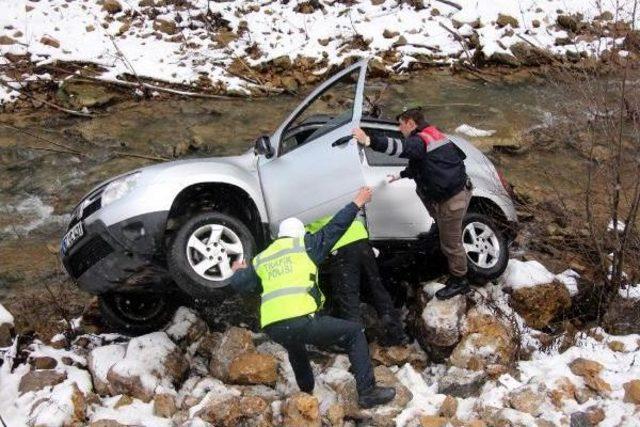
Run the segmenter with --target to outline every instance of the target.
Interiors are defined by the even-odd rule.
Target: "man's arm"
[[[231,278],[230,285],[231,290],[237,293],[249,293],[257,291],[260,288],[259,283],[259,278],[256,273],[255,270],[251,264],[247,266],[244,261],[240,262],[235,261],[232,267],[234,273]]]
[[[359,211],[371,198],[371,189],[367,187],[361,189],[354,201],[350,203],[340,210],[327,224],[314,234],[309,234],[305,235],[305,247],[309,256],[317,266],[324,261],[337,241],[341,238],[354,220]]]
[[[410,159],[421,159],[424,154],[424,144],[420,138],[412,136],[408,138],[396,138],[384,137],[379,135],[369,136],[358,128],[353,130],[354,136],[360,144],[371,147],[374,151],[385,153],[391,156]]]

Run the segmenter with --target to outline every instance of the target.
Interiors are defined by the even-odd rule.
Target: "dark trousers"
[[[347,351],[356,382],[358,393],[368,390],[375,385],[375,381],[368,346],[363,330],[359,324],[329,316],[322,316],[317,314],[313,316],[304,316],[279,322],[265,327],[264,331],[275,341],[282,345],[288,352],[290,362],[294,372],[298,386],[303,392],[312,393],[314,386],[314,377],[305,344],[311,344],[321,348],[336,345]]]
[[[361,288],[366,293],[380,317],[395,312],[391,296],[383,284],[373,250],[368,240],[361,240],[338,249],[328,265],[329,279],[331,285],[334,309],[334,314],[339,318],[361,323],[359,304]]]

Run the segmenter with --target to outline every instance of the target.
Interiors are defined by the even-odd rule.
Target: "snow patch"
[[[621,288],[618,290],[619,296],[625,299],[640,300],[640,284],[635,284],[637,285],[630,285],[625,288]]]
[[[456,134],[457,133],[466,135],[470,137],[488,137],[493,135],[497,132],[494,130],[483,130],[466,124],[462,124],[455,129]]]
[[[13,315],[0,304],[0,325],[2,324],[6,324],[13,325],[14,323],[14,319]]]

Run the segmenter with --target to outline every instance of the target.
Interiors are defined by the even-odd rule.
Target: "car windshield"
[[[353,116],[353,107],[356,93],[357,81],[360,69],[357,69],[352,72],[342,77],[311,100],[303,110],[289,124],[283,134],[285,139],[297,128],[306,123],[308,123],[316,117],[323,117],[328,118],[321,126],[308,136],[302,143],[306,143],[339,127],[349,122]]]

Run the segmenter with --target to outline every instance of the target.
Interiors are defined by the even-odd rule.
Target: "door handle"
[[[334,147],[340,146],[346,144],[352,140],[353,138],[353,136],[344,136],[346,137],[341,138],[334,142],[333,142],[331,146]]]

